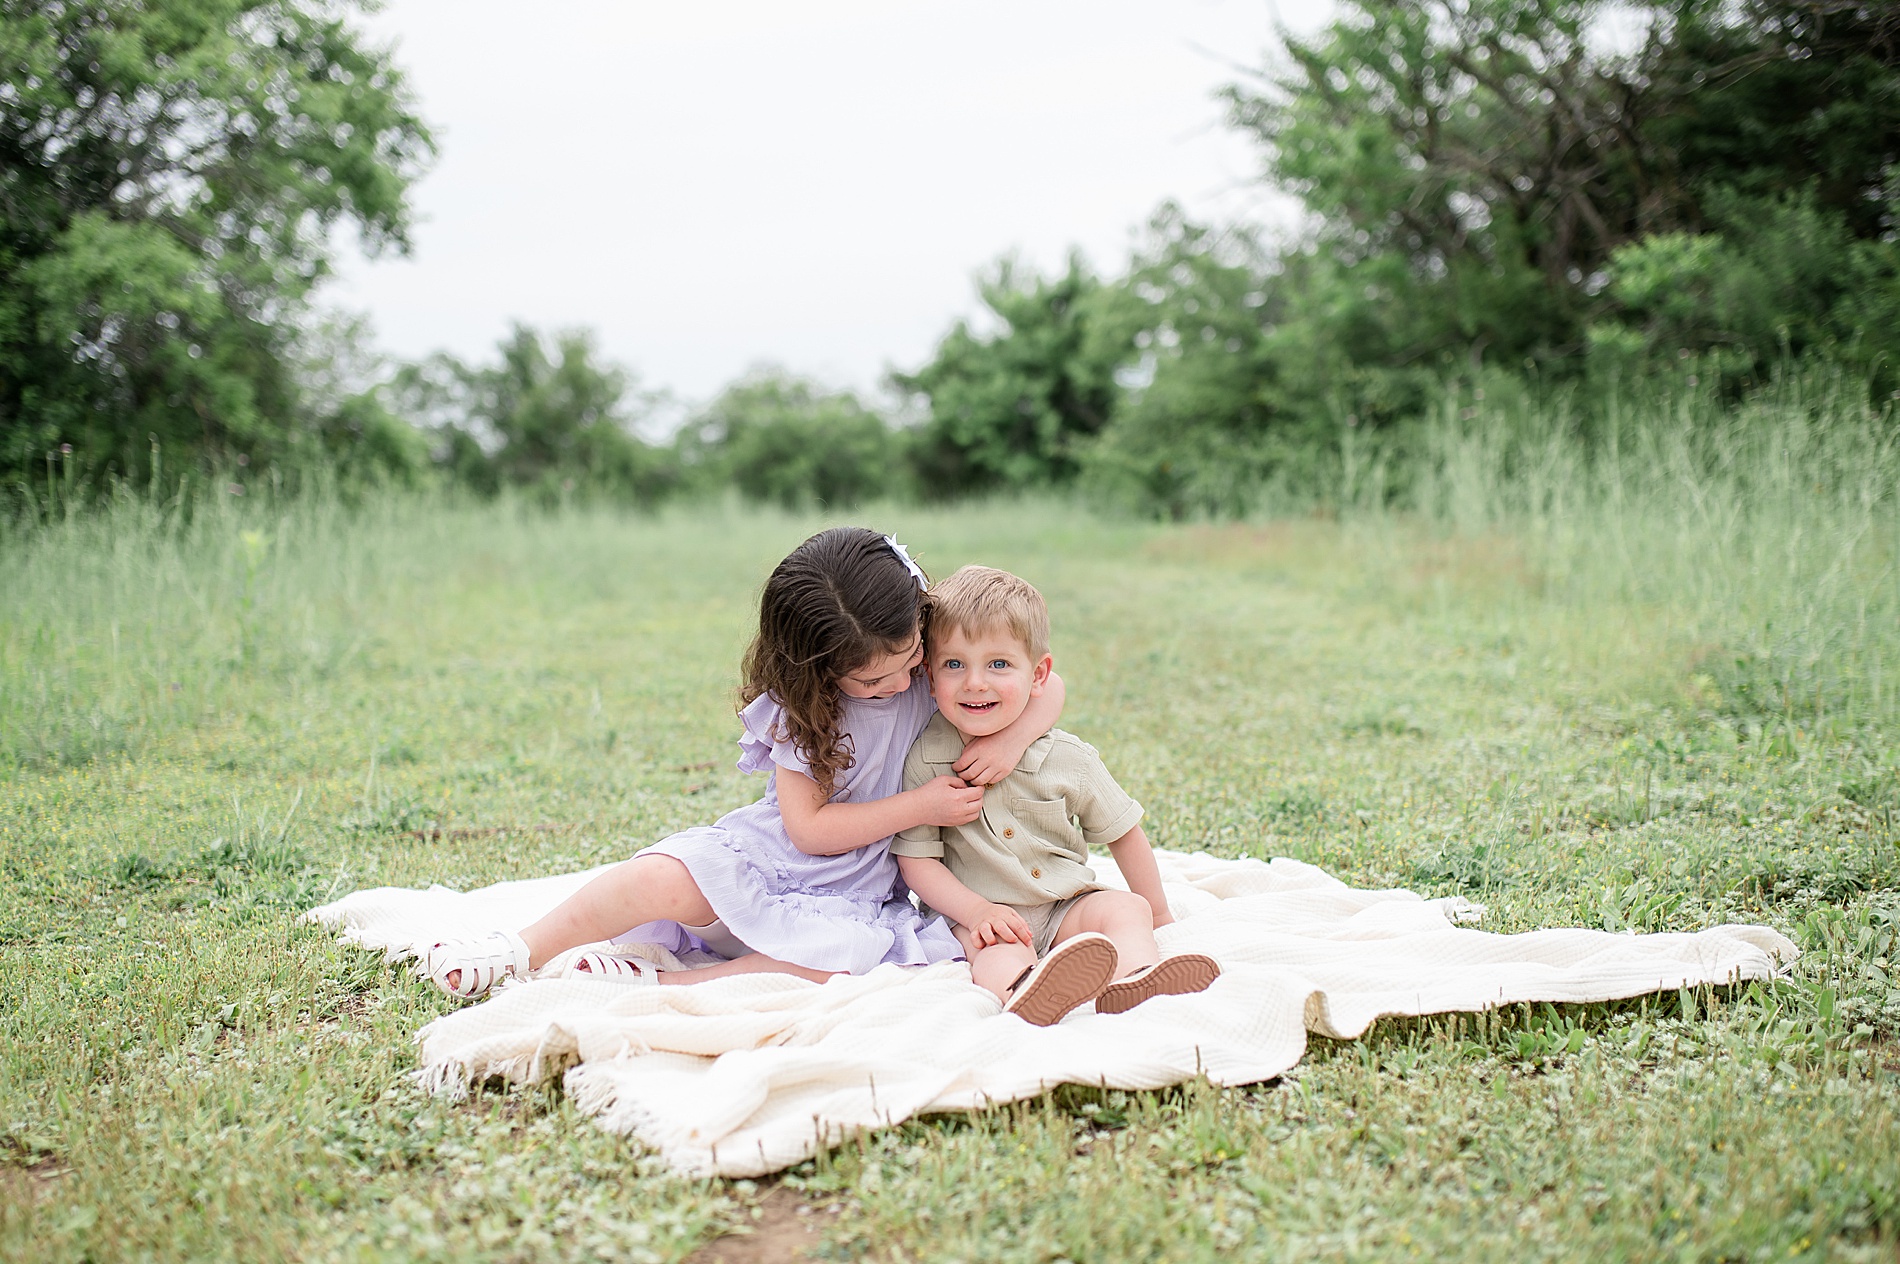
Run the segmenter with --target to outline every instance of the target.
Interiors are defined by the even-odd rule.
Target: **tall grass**
[[[1900,502],[1900,429],[1891,410],[1870,405],[1864,387],[1842,377],[1791,375],[1737,407],[1692,388],[1652,388],[1608,400],[1587,415],[1572,402],[1535,403],[1509,383],[1448,395],[1399,456],[1346,449],[1339,499],[1370,548],[1399,521],[1422,522],[1434,531],[1503,538],[1529,575],[1532,600],[1575,619],[1609,611],[1658,619],[1688,659],[1707,702],[1742,725],[1893,725],[1900,716]]]
[[[407,587],[426,582],[430,545],[466,526],[467,514],[395,497],[347,505],[325,492],[280,500],[151,498],[124,492],[99,505],[42,523],[14,523],[0,543],[0,766],[75,764],[135,748],[155,735],[194,725],[264,683],[283,688],[333,673],[362,655],[370,605],[381,607]]]
[[[1522,570],[1527,580],[1510,598],[1523,618],[1642,618],[1662,622],[1710,705],[1748,729],[1894,725],[1900,708],[1900,426],[1850,381],[1794,375],[1737,407],[1701,390],[1648,386],[1584,410],[1571,401],[1537,401],[1507,379],[1446,395],[1432,419],[1392,445],[1345,444],[1333,495],[1356,548],[1407,556],[1418,531],[1495,539],[1497,565]],[[345,502],[323,488],[300,495],[160,500],[125,492],[95,507],[0,529],[0,767],[85,764],[231,710],[254,689],[297,690],[358,664],[374,648],[370,633],[442,578],[445,558],[464,566],[483,551],[515,555],[548,519],[542,512],[396,491]],[[563,540],[586,539],[590,530],[568,524]]]

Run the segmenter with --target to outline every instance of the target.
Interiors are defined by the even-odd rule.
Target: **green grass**
[[[1266,1087],[1131,1094],[1073,1089],[985,1115],[912,1121],[791,1172],[783,1185],[819,1208],[830,1258],[1008,1260],[1352,1258],[1892,1259],[1900,1234],[1900,755],[1893,670],[1900,665],[1900,534],[1891,428],[1823,401],[1784,400],[1725,426],[1690,417],[1611,457],[1483,413],[1445,419],[1400,506],[1224,526],[1151,527],[1048,504],[875,511],[937,572],[977,558],[1027,574],[1050,596],[1068,716],[1145,804],[1159,845],[1312,860],[1352,882],[1479,898],[1494,930],[1570,924],[1651,931],[1760,920],[1794,937],[1807,956],[1783,984],[1381,1025],[1361,1043],[1318,1042],[1296,1072]],[[426,985],[295,920],[325,896],[372,884],[479,883],[594,864],[747,800],[758,788],[730,770],[734,670],[762,575],[816,520],[705,509],[648,519],[408,501],[165,508],[133,502],[10,535],[0,560],[0,1259],[676,1259],[751,1216],[771,1184],[684,1181],[575,1113],[552,1085],[438,1102],[408,1087],[415,1030],[448,1004]],[[1337,499],[1358,504],[1377,470],[1360,468]]]

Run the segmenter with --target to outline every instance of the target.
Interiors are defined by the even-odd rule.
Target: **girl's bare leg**
[[[735,975],[754,973],[785,973],[816,983],[822,983],[833,977],[833,973],[818,971],[768,957],[759,953],[754,953],[714,965],[683,970],[659,972],[658,981],[663,984],[692,984]]]
[[[660,919],[701,926],[715,920],[716,913],[695,884],[686,866],[670,856],[652,854],[628,859],[588,883],[551,912],[519,933],[529,949],[531,968],[537,968],[571,947],[608,940],[634,926]],[[755,953],[711,966],[659,973],[661,983],[688,984],[739,974],[767,972],[786,973],[820,984],[833,975],[812,970]]]
[[[703,926],[717,917],[683,863],[669,856],[650,854],[629,859],[597,877],[541,919],[519,932],[529,950],[531,967],[539,967],[558,954],[579,945],[607,940],[647,921],[667,920]]]

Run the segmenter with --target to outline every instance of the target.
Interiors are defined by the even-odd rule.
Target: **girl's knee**
[[[649,912],[650,916],[641,920],[669,919],[700,923],[711,920],[711,908],[686,865],[674,857],[658,853],[649,853],[628,859],[607,872],[617,898],[636,902],[641,910]]]
[[[614,871],[630,879],[651,883],[664,883],[691,882],[690,871],[685,864],[672,856],[661,853],[646,853],[621,862]]]

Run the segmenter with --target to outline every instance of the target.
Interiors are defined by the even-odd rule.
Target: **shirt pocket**
[[[1066,799],[1042,800],[1020,799],[1010,802],[1010,810],[1020,824],[1044,842],[1071,852],[1077,851],[1081,840],[1080,832],[1071,819]]]

